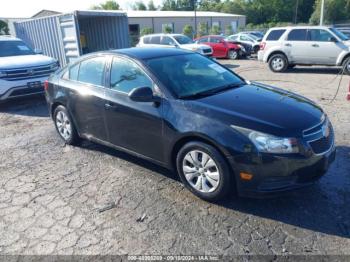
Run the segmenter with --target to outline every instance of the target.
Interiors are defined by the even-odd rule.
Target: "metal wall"
[[[61,65],[65,65],[66,63],[65,53],[64,53],[60,31],[59,24],[56,16],[52,16],[50,17],[42,18],[19,22],[14,23],[16,31],[16,36],[21,39],[34,49],[38,49],[42,50],[44,54],[48,56],[53,57],[60,61]]]
[[[79,38],[81,29],[87,35],[89,51],[99,51],[113,49],[126,48],[130,46],[128,27],[128,19],[125,13],[117,12],[80,11],[79,11],[73,13],[60,15],[34,19],[15,23],[16,33],[17,37],[21,39],[34,49],[38,49],[42,50],[44,54],[55,58],[59,60],[61,65],[64,66],[82,53],[80,49],[80,40]],[[70,20],[73,25],[66,26]]]

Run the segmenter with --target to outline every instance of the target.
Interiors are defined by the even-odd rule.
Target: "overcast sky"
[[[69,12],[75,10],[85,10],[94,5],[105,1],[103,0],[1,0],[0,17],[30,17],[41,10],[45,9],[63,12]],[[135,0],[116,0],[125,10],[130,9],[130,7]],[[154,4],[158,5],[163,1],[161,0],[154,0]],[[149,0],[143,0],[143,2],[147,4]]]

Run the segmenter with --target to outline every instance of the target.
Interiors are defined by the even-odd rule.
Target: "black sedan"
[[[281,89],[247,81],[216,62],[199,54],[179,49],[133,48],[128,49],[90,54],[81,58],[53,75],[45,85],[47,102],[58,133],[67,144],[75,144],[81,139],[85,139],[119,149],[154,162],[176,171],[186,187],[199,197],[211,201],[223,198],[230,193],[236,192],[240,195],[257,197],[300,187],[312,183],[325,173],[335,156],[334,135],[331,123],[320,107],[305,98]]]

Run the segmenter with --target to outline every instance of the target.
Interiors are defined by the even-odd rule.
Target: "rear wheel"
[[[237,59],[239,55],[237,51],[235,50],[229,50],[228,53],[228,58],[233,60]]]
[[[274,54],[269,60],[269,65],[270,69],[274,72],[284,72],[288,67],[289,66],[288,61],[285,55],[281,54]]]
[[[220,152],[210,145],[200,142],[190,142],[183,146],[181,150],[178,152],[177,159],[177,170],[182,181],[186,188],[199,197],[208,201],[215,201],[224,198],[228,193],[231,187],[230,180],[231,182],[231,176],[229,167]]]
[[[54,121],[56,129],[60,136],[64,141],[66,144],[70,144],[71,145],[75,144],[80,140],[73,122],[66,108],[65,107],[60,105],[55,109],[54,114]]]

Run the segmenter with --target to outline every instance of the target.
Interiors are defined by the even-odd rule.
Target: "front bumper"
[[[45,80],[49,77],[41,77],[39,78],[34,78],[25,80],[17,81],[8,81],[0,80],[0,101],[3,101],[8,99],[21,97],[44,93],[44,89],[43,84]]]
[[[334,145],[327,152],[321,155],[317,155],[315,154],[309,157],[300,156],[290,157],[265,154],[260,156],[255,156],[243,155],[229,158],[229,161],[236,177],[236,182],[238,195],[246,197],[260,198],[278,195],[284,192],[303,187],[311,184],[315,182],[326,173],[330,165],[335,159],[336,150]],[[252,174],[253,178],[249,181],[240,179],[239,174],[242,172]]]

